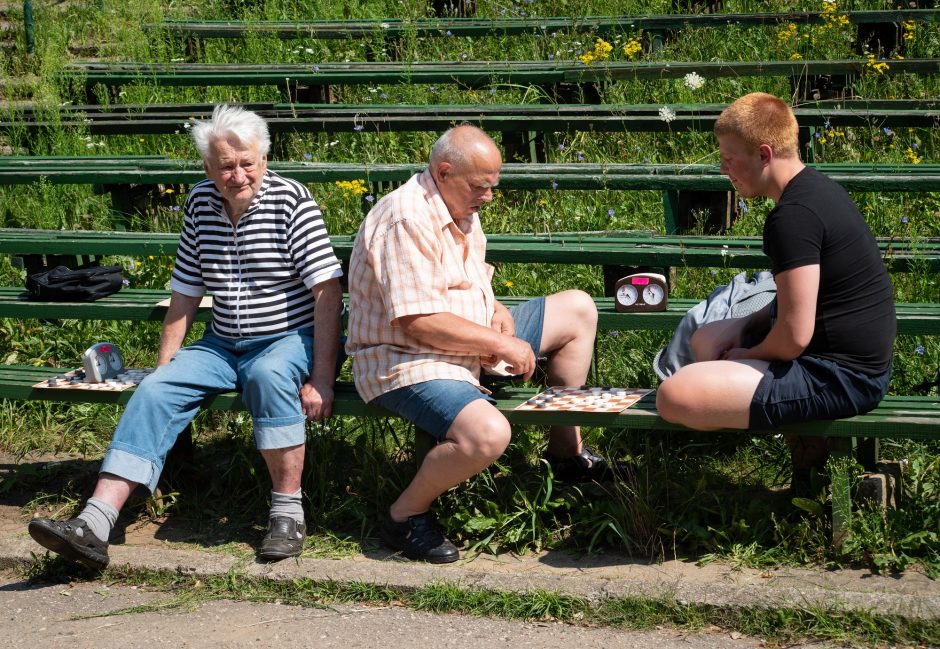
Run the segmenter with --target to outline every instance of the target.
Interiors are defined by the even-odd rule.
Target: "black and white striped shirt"
[[[208,291],[213,296],[212,329],[219,336],[234,338],[267,336],[314,325],[314,299],[311,290],[317,283],[342,276],[340,264],[333,251],[319,208],[305,186],[268,170],[257,193],[248,209],[233,226],[223,206],[222,197],[211,180],[200,182],[191,189],[184,207],[184,223],[170,285],[171,289],[188,296],[200,297]]]

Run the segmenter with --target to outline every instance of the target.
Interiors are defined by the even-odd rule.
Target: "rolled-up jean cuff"
[[[303,415],[296,417],[291,417],[256,419],[253,423],[254,436],[257,448],[261,450],[267,450],[285,448],[299,445],[306,442],[306,419]]]
[[[100,473],[108,473],[130,481],[144,485],[152,492],[156,489],[162,468],[156,465],[153,461],[127,451],[113,447],[108,449],[101,465]]]

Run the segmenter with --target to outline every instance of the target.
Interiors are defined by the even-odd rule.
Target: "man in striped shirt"
[[[432,148],[429,167],[378,202],[365,219],[357,235],[350,266],[350,311],[348,351],[354,358],[354,377],[359,395],[411,421],[438,439],[438,445],[428,453],[413,481],[391,506],[380,530],[384,541],[410,558],[439,563],[456,561],[458,552],[429,515],[430,504],[443,492],[482,471],[500,456],[510,441],[510,426],[479,382],[481,368],[531,378],[538,355],[548,355],[547,378],[554,385],[580,385],[587,379],[598,317],[593,300],[585,292],[573,290],[527,302],[510,311],[495,299],[491,285],[493,268],[484,262],[486,241],[477,212],[498,183],[502,160],[496,144],[480,129],[465,125],[447,131]],[[582,445],[578,427],[553,427],[547,450],[552,461],[569,460],[589,476],[605,462]]]
[[[28,532],[43,546],[90,567],[102,568],[108,564],[108,538],[119,511],[139,483],[154,491],[167,453],[208,395],[237,389],[253,419],[254,438],[270,472],[273,485],[269,527],[260,549],[261,558],[279,559],[300,554],[306,534],[300,488],[305,448],[305,422],[331,416],[343,297],[338,278],[343,274],[327,235],[318,206],[304,186],[267,170],[268,128],[261,117],[240,107],[217,106],[210,121],[197,123],[191,130],[208,179],[192,187],[184,208],[184,223],[170,285],[172,296],[162,331],[156,370],[142,382],[128,404],[105,456],[94,494],[77,517],[67,521],[33,519]],[[181,348],[205,294],[212,294],[212,321],[199,341]]]

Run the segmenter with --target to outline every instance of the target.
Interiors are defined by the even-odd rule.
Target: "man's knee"
[[[491,462],[500,457],[508,446],[511,438],[511,427],[508,421],[494,408],[490,406],[491,412],[483,413],[479,407],[473,408],[474,412],[467,412],[468,408],[464,409],[447,432],[446,438],[456,443],[465,455]],[[486,403],[481,401],[476,403]]]
[[[671,423],[684,423],[692,406],[685,397],[689,391],[681,385],[682,381],[670,376],[658,387],[656,395],[656,408],[662,418]]]
[[[585,292],[580,290],[575,289],[556,294],[564,299],[563,305],[566,314],[575,321],[591,331],[595,331],[598,318],[596,305],[592,297]]]

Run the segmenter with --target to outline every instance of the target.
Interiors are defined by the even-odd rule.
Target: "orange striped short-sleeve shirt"
[[[451,353],[427,346],[406,334],[393,322],[403,316],[448,312],[483,326],[491,326],[495,300],[491,284],[494,269],[484,261],[486,242],[477,214],[459,222],[453,221],[430,173],[426,170],[380,200],[364,219],[356,238],[350,262],[349,285],[349,330],[346,351],[353,359],[353,372],[357,389],[364,400],[369,401],[386,392],[432,379],[456,379],[479,385],[480,357],[471,353]]]

